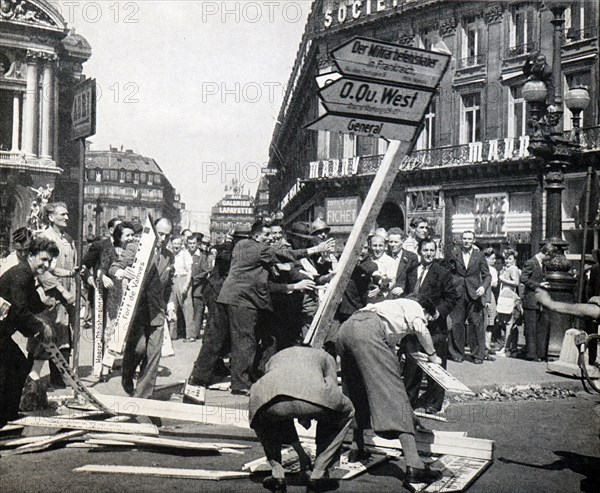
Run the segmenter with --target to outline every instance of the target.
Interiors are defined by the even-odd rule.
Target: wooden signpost
[[[150,216],[148,216],[145,223],[135,259],[132,268],[135,274],[135,278],[129,281],[124,291],[121,303],[114,321],[111,339],[107,342],[107,349],[104,356],[103,365],[112,368],[116,355],[121,354],[123,351],[125,340],[129,327],[133,319],[145,277],[148,270],[157,241],[157,236]]]
[[[324,84],[327,80],[331,81],[329,85],[323,85],[319,93],[328,112],[305,128],[315,130],[323,130],[391,139],[390,145],[374,178],[341,257],[336,272],[320,304],[304,341],[318,347],[322,344],[370,229],[375,222],[405,156],[411,152],[418,135],[418,129],[423,119],[431,98],[446,70],[450,59],[449,55],[358,37],[332,51],[332,56],[341,76],[334,72],[326,81],[319,75],[317,83]]]

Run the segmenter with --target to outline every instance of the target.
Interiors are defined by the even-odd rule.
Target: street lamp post
[[[562,130],[562,95],[561,44],[564,22],[565,2],[546,0],[547,5],[553,14],[553,45],[552,78],[555,93],[549,95],[544,81],[533,73],[523,87],[523,97],[530,106],[532,117],[530,124],[530,138],[529,151],[545,164],[544,176],[546,195],[546,238],[542,243],[551,243],[557,248],[557,254],[546,264],[546,279],[550,284],[550,293],[556,301],[572,302],[575,285],[577,281],[571,272],[571,264],[564,254],[567,244],[562,237],[562,192],[564,188],[564,172],[577,160],[581,151],[578,138],[579,114],[589,103],[589,95],[585,87],[575,87],[570,90],[565,98],[565,104],[573,113],[574,138],[565,138]],[[559,316],[553,313],[552,324],[548,318],[540,323],[549,323],[550,329],[549,353],[559,353],[562,344],[564,333],[571,325],[571,316]]]

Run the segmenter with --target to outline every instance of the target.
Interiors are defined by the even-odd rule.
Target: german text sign
[[[387,43],[360,37],[357,37],[341,46],[332,52],[333,59],[341,74],[370,79],[375,79],[391,83],[403,84],[432,89],[436,87],[450,60],[450,55],[415,48]]]
[[[402,124],[392,121],[384,121],[377,119],[351,116],[353,115],[328,113],[318,119],[314,122],[305,127],[308,129],[347,133],[352,133],[356,135],[381,138],[381,137],[392,140],[409,141],[413,138],[417,126]]]
[[[430,102],[433,94],[429,91],[410,89],[377,82],[362,81],[344,77],[326,86],[319,91],[319,95],[325,107],[329,112],[338,113],[347,113],[367,116],[387,118],[419,123]]]

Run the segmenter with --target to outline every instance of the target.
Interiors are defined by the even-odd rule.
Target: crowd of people
[[[210,386],[231,376],[231,393],[250,397],[251,424],[264,447],[274,474],[265,480],[265,488],[285,492],[280,443],[292,443],[299,452],[311,492],[328,488],[327,469],[338,453],[342,437],[352,423],[354,434],[350,459],[366,458],[363,431],[371,427],[378,435],[400,441],[407,463],[406,480],[429,483],[440,477],[417,456],[414,409],[436,414],[443,409],[444,389],[428,376],[423,392],[423,372],[413,356],[418,351],[430,362],[446,367],[447,361],[480,363],[494,360],[494,355],[519,356],[536,362],[547,358],[548,319],[541,316],[538,289],[549,287],[544,277],[544,264],[556,252],[549,243],[519,268],[517,251],[509,248],[500,253],[478,241],[473,231],[463,231],[460,243],[445,256],[424,218],[412,220],[408,233],[399,228],[374,228],[346,287],[333,322],[315,340],[313,349],[302,345],[327,285],[338,270],[335,242],[325,221],[297,222],[286,228],[281,224],[258,220],[247,235],[233,229],[222,244],[211,246],[207,236],[187,230],[172,236],[172,222],[162,217],[153,224],[157,239],[125,343],[121,380],[126,394],[149,399],[154,391],[166,329],[172,338],[192,342],[203,339],[188,381],[191,385]],[[39,341],[54,340],[67,360],[71,352],[75,299],[75,276],[80,275],[90,297],[104,296],[105,341],[109,338],[127,281],[136,277],[132,267],[136,258],[141,226],[115,219],[107,224],[109,236],[90,243],[79,265],[73,240],[66,234],[68,211],[64,203],[50,203],[45,208],[46,229],[35,234],[24,228],[13,232],[14,253],[0,264],[0,316],[1,332],[0,393],[8,404],[2,407],[0,426],[17,415],[20,403],[22,411],[44,405],[41,371],[48,357]],[[313,467],[300,445],[291,420],[318,420],[317,459]],[[27,360],[10,338],[17,329],[29,338]],[[336,357],[341,363],[343,394],[337,388]],[[59,373],[51,369],[51,385],[63,385]],[[524,325],[525,348],[518,347],[520,325]],[[106,368],[101,378],[110,378],[110,368]]]

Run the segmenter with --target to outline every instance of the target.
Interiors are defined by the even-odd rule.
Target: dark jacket
[[[258,310],[265,310],[272,311],[272,303],[268,286],[269,268],[276,263],[293,261],[300,255],[305,255],[307,250],[290,250],[280,245],[271,245],[259,242],[253,239],[245,239],[237,243],[233,249],[230,270],[221,290],[217,302],[224,304],[245,307]]]
[[[337,318],[342,321],[347,319],[355,312],[360,309],[365,307],[368,302],[367,298],[367,294],[373,273],[379,269],[377,265],[372,259],[368,258],[358,264],[352,272],[351,277],[343,294],[337,313]]]
[[[48,308],[42,302],[36,290],[34,276],[28,263],[20,262],[15,266],[11,268],[0,277],[0,297],[11,304],[7,317],[0,322],[0,339],[10,338],[17,330],[27,337],[37,334],[43,327],[43,323],[34,315]]]
[[[473,249],[470,258],[469,265],[465,266],[461,249],[459,248],[452,251],[452,257],[455,261],[456,269],[455,276],[457,280],[457,287],[459,296],[466,296],[472,300],[476,299],[476,291],[482,285],[485,291],[491,286],[491,276],[488,264],[482,252],[477,250]],[[485,302],[483,295],[479,300],[483,303]]]
[[[428,323],[428,327],[431,333],[438,332],[447,332],[447,326],[446,319],[459,300],[459,296],[456,285],[457,281],[450,272],[435,260],[432,264],[419,289],[419,294],[430,299],[435,306],[439,314],[439,319]],[[417,264],[408,273],[407,278],[408,294],[413,293],[417,282],[418,268]]]
[[[408,293],[407,275],[409,271],[417,266],[419,262],[417,254],[403,249],[399,252],[400,259],[396,276],[396,281],[395,286],[400,287],[404,289],[404,293]]]
[[[538,309],[540,306],[535,299],[535,290],[540,287],[540,283],[544,281],[544,272],[537,259],[535,257],[526,261],[521,272],[520,281],[524,286],[523,303],[523,309]]]
[[[192,294],[193,298],[202,298],[202,292],[208,280],[209,275],[211,271],[210,256],[208,252],[200,251],[193,255],[192,256],[193,263],[192,266]]]

